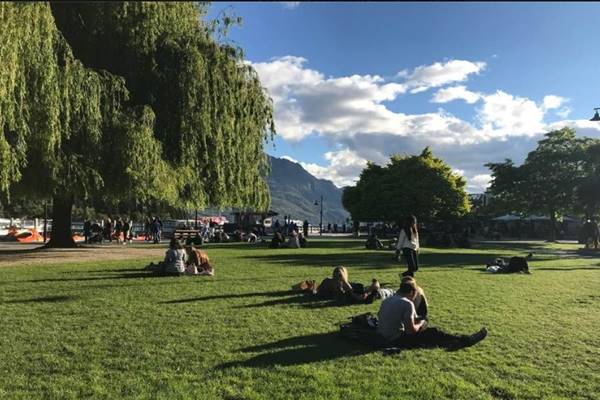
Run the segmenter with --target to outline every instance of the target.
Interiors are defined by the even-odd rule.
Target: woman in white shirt
[[[417,227],[417,221],[415,216],[409,216],[406,220],[404,225],[400,231],[399,237],[397,245],[397,250],[401,251],[403,256],[406,261],[408,270],[401,275],[403,276],[414,276],[414,274],[418,269],[418,261],[417,257],[419,249],[419,239]]]

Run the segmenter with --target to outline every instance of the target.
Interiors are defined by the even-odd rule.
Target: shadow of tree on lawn
[[[40,303],[52,303],[67,302],[76,300],[80,297],[76,296],[57,295],[55,296],[46,296],[27,299],[23,299],[13,300],[4,301],[4,303],[13,304]]]
[[[246,353],[265,352],[247,360],[221,364],[216,367],[222,369],[236,367],[260,367],[265,368],[277,365],[287,366],[311,363],[337,359],[347,357],[352,357],[376,351],[376,350],[356,342],[345,340],[340,336],[338,332],[323,333],[292,337],[264,345],[252,346],[237,350]]]

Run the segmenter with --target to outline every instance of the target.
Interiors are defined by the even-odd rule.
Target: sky
[[[232,27],[226,39],[244,49],[246,61],[254,67],[273,101],[277,134],[275,140],[264,147],[267,153],[297,162],[315,176],[333,181],[339,187],[354,185],[368,160],[384,166],[393,154],[418,154],[427,146],[467,180],[467,192],[482,193],[490,182],[490,171],[483,164],[511,159],[519,165],[546,132],[568,126],[575,128],[578,136],[600,137],[600,122],[590,122],[594,107],[600,107],[600,3],[522,3],[254,2],[239,3],[217,2],[209,6],[208,20],[227,13],[242,17],[242,26]]]

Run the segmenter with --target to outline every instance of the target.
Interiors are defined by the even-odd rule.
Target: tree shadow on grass
[[[12,300],[4,301],[4,303],[13,304],[39,303],[56,303],[73,301],[78,299],[80,297],[76,296],[57,295],[55,296],[46,296],[34,298],[26,299]]]
[[[252,346],[237,350],[246,353],[250,352],[253,353],[267,351],[244,361],[239,361],[221,364],[216,367],[220,369],[225,369],[235,367],[249,367],[268,368],[276,365],[287,366],[305,364],[361,355],[376,351],[376,350],[356,342],[345,340],[337,332],[324,333],[292,337],[264,345]]]
[[[532,269],[532,272],[539,271],[567,271],[586,270],[595,270],[600,271],[600,270],[599,266],[591,266],[579,267],[576,266],[572,267],[544,267],[536,268]]]
[[[159,304],[173,304],[195,302],[209,301],[213,300],[226,299],[245,298],[260,297],[277,297],[284,296],[292,294],[297,294],[297,291],[289,290],[283,290],[281,291],[257,292],[234,294],[212,295],[192,298],[163,301],[159,302]]]
[[[142,270],[134,270],[137,272],[120,274],[105,276],[84,277],[78,278],[48,278],[27,280],[17,281],[23,283],[55,282],[75,282],[79,281],[83,282],[87,281],[110,280],[124,279],[155,278],[161,278],[166,279],[175,278],[179,278],[179,276],[167,275],[162,275],[144,271]]]
[[[394,259],[393,251],[372,253],[362,252],[349,253],[345,252],[326,254],[299,253],[295,254],[286,253],[262,255],[250,255],[245,258],[253,259],[272,264],[281,264],[292,267],[297,265],[298,266],[332,267],[338,265],[350,266],[359,265],[361,269],[370,270],[380,270],[405,268],[404,262],[399,262]],[[419,255],[419,264],[424,267],[457,268],[477,266],[484,266],[494,257],[489,254],[457,253],[430,253]]]
[[[318,308],[341,307],[355,305],[350,303],[345,303],[333,300],[323,299],[312,295],[295,292],[295,296],[287,297],[254,304],[248,304],[236,307],[237,308],[249,308],[268,307],[282,305],[298,305],[307,308]]]

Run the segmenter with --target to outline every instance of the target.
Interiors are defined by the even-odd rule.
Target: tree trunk
[[[77,247],[72,237],[71,224],[73,201],[73,195],[68,195],[66,196],[58,196],[53,198],[52,211],[52,221],[51,238],[45,247],[52,248],[68,248]]]

